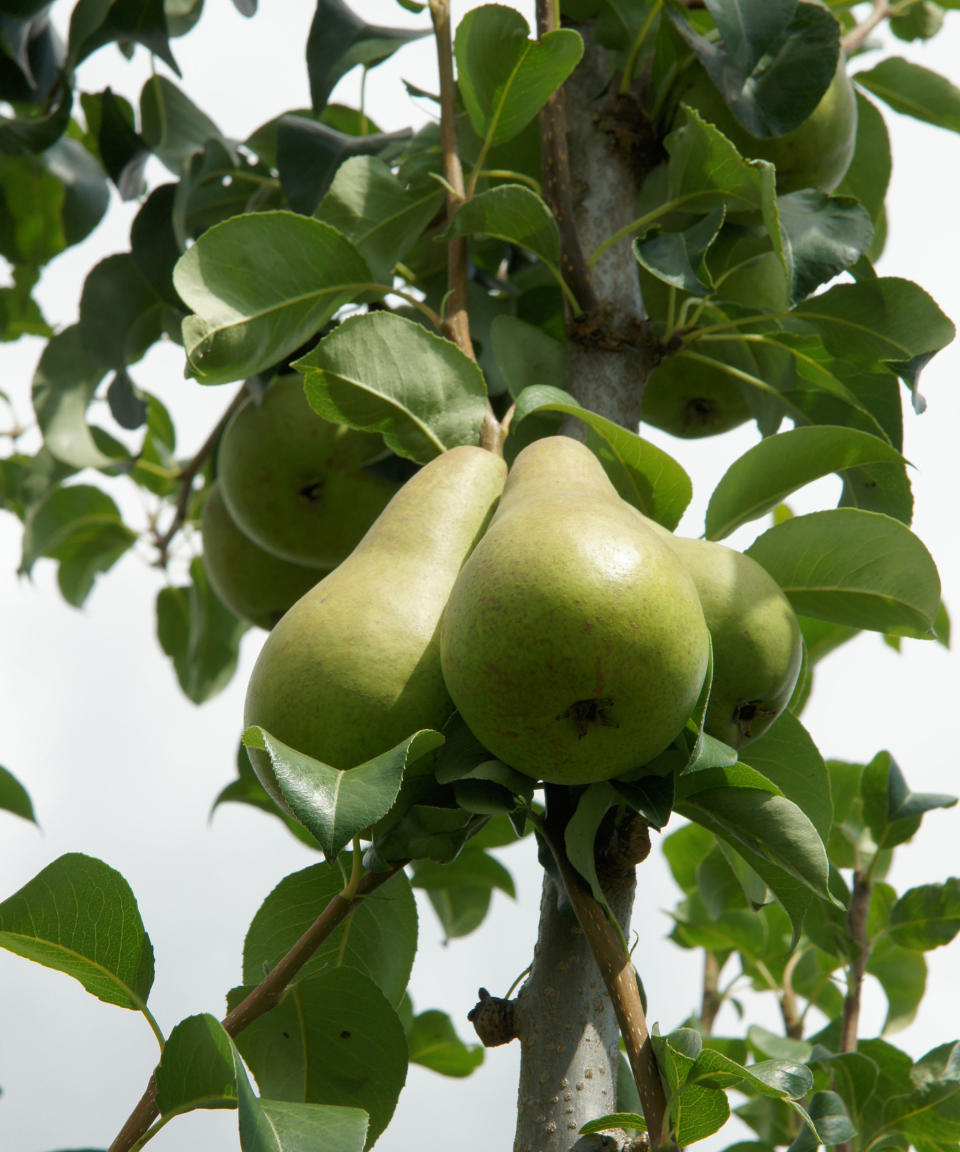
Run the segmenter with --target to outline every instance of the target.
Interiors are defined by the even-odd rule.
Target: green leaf
[[[254,1094],[241,1060],[235,1056],[236,1079],[238,1098],[240,1143],[242,1152],[362,1152],[367,1142],[368,1115],[359,1108],[262,1100]]]
[[[479,887],[472,886],[438,889],[428,889],[427,893],[429,901],[441,924],[447,942],[451,939],[461,938],[473,932],[485,919],[491,902],[492,890],[490,886]]]
[[[313,108],[318,111],[324,108],[331,92],[339,79],[356,66],[371,68],[387,59],[405,44],[428,34],[427,30],[390,27],[368,24],[355,14],[343,0],[318,0],[307,42],[307,64]]]
[[[954,132],[960,132],[960,89],[945,77],[901,57],[887,57],[872,69],[856,73],[856,81],[888,104],[894,111]]]
[[[766,531],[745,552],[763,566],[783,589],[799,614],[859,628],[922,635],[930,633],[940,605],[940,583],[934,563],[925,547],[905,526],[887,516],[857,509],[838,509],[794,517]]]
[[[407,1043],[401,1022],[376,985],[355,968],[335,968],[288,988],[280,1004],[249,1026],[237,1037],[237,1046],[255,1076],[262,1094],[272,1099],[300,1103],[334,1103],[364,1109],[370,1116],[367,1147],[379,1137],[392,1115],[407,1072]],[[242,998],[246,989],[235,989],[227,999],[232,1008]]]
[[[37,822],[30,797],[27,791],[12,773],[4,767],[0,765],[0,809],[14,814],[36,824]]]
[[[611,784],[604,781],[587,786],[578,799],[575,811],[564,829],[564,848],[571,864],[589,884],[594,898],[613,919],[597,873],[595,845],[597,832],[606,814],[617,802],[617,795]]]
[[[410,884],[402,871],[383,884],[373,898],[359,901],[346,922],[334,930],[299,972],[294,980],[308,980],[341,966],[359,970],[378,987],[391,1005],[399,1004],[407,985],[417,947],[417,911]],[[286,876],[265,899],[252,920],[243,945],[243,982],[251,986],[261,981],[343,889],[343,874],[335,864],[320,863]],[[350,857],[344,856],[345,867],[350,869]]]
[[[926,951],[948,944],[960,931],[960,878],[952,877],[941,884],[933,883],[912,888],[901,896],[891,912],[888,933],[900,947],[921,951]]]
[[[315,216],[335,227],[353,243],[382,283],[389,283],[393,267],[409,250],[443,203],[443,190],[434,185],[415,191],[406,189],[383,161],[373,156],[360,156],[346,160],[339,168],[328,191],[317,208]]]
[[[461,1078],[468,1076],[484,1062],[484,1050],[482,1045],[466,1045],[458,1036],[452,1022],[447,1014],[438,1010],[429,1010],[416,1015],[407,1031],[410,1060],[442,1075]]]
[[[781,1058],[771,1059],[746,1067],[714,1049],[705,1048],[698,1058],[687,1082],[697,1082],[709,1087],[724,1089],[740,1085],[749,1093],[776,1099],[801,1100],[813,1087],[813,1076],[808,1068],[801,1063]]]
[[[813,1122],[816,1135],[808,1126],[804,1127],[790,1146],[789,1152],[813,1152],[822,1145],[831,1147],[854,1138],[858,1133],[848,1114],[843,1101],[837,1093],[830,1091],[819,1091],[814,1093],[809,1102],[809,1117]]]
[[[951,807],[957,803],[956,797],[944,794],[912,793],[897,763],[888,752],[879,752],[862,771],[860,782],[863,806],[863,818],[878,848],[891,848],[910,839],[919,827],[922,816],[927,812],[940,808]]]
[[[498,889],[512,898],[516,899],[516,888],[511,874],[500,861],[469,841],[453,860],[445,863],[429,860],[419,860],[413,864],[411,886],[433,892],[463,887]]]
[[[201,149],[208,138],[221,138],[220,129],[179,88],[164,76],[154,75],[144,85],[140,98],[141,136],[151,150],[170,172],[179,177],[190,156]]]
[[[0,198],[4,209],[0,225],[0,254],[12,264],[45,264],[65,248],[66,242],[63,220],[65,189],[61,180],[43,164],[42,158],[28,154],[19,156],[0,156]]]
[[[572,396],[558,388],[545,385],[526,388],[518,398],[513,421],[514,426],[535,412],[553,411],[575,416],[594,434],[591,445],[621,496],[648,516],[672,531],[678,523],[692,495],[692,484],[685,471],[673,458],[654,445],[580,405]]]
[[[316,333],[342,305],[371,282],[370,272],[356,248],[334,228],[320,221],[281,211],[269,211],[231,218],[208,229],[179,260],[173,272],[176,290],[194,314],[183,322],[184,344],[193,372],[202,383],[216,384],[245,378],[283,359]]]
[[[720,540],[742,525],[765,515],[792,493],[823,476],[862,465],[879,463],[905,466],[902,456],[889,444],[875,436],[849,428],[823,426],[797,427],[768,437],[756,444],[730,465],[713,492],[707,509],[705,527],[707,539]]]
[[[114,41],[122,43],[133,42],[140,43],[151,53],[160,57],[179,77],[180,71],[170,49],[168,28],[163,0],[79,0],[71,13],[68,42],[68,62],[73,67],[101,47]]]
[[[199,1108],[232,1108],[237,1106],[237,1086],[233,1047],[227,1034],[217,1019],[207,1013],[188,1017],[177,1024],[167,1038],[161,1059],[155,1071],[157,1109],[164,1118]]]
[[[347,319],[293,366],[305,374],[305,390],[311,406],[325,419],[354,428],[383,433],[386,446],[399,455],[424,463],[452,446],[477,443],[486,408],[484,380],[476,364],[454,344],[428,331],[418,324],[390,312],[375,312]]]
[[[915,1017],[926,988],[927,967],[924,957],[920,952],[900,947],[886,935],[873,940],[866,970],[879,981],[888,1002],[887,1016],[882,1030],[885,1034],[901,1030],[910,1024]]]
[[[151,345],[161,338],[169,308],[146,280],[130,253],[110,255],[93,267],[85,279],[80,301],[79,329],[81,338],[88,355],[99,359],[105,365],[119,371],[142,358]]]
[[[135,533],[123,523],[118,509],[111,497],[99,489],[88,485],[74,485],[55,489],[31,510],[25,521],[21,572],[29,572],[39,557],[46,556],[60,561],[59,579],[62,595],[75,607],[80,607],[91,590],[97,575],[108,570],[131,546],[137,538]]]
[[[725,207],[721,205],[685,230],[666,232],[655,231],[635,240],[633,247],[634,254],[641,266],[662,281],[678,289],[700,296],[708,294],[713,287],[713,279],[705,261],[706,254],[718,235],[725,216]]]
[[[846,174],[836,190],[839,195],[855,197],[867,210],[875,223],[881,215],[891,172],[890,142],[883,116],[874,103],[858,92],[857,97],[857,133],[854,154]]]
[[[544,104],[575,68],[583,53],[583,43],[579,33],[569,29],[558,29],[547,33],[537,40],[529,39],[530,28],[519,13],[502,5],[490,4],[473,9],[465,15],[457,28],[455,48],[459,88],[473,128],[486,143],[496,145],[512,139],[534,118]]]
[[[0,905],[0,947],[77,979],[87,991],[106,1003],[142,1011],[154,979],[153,948],[141,920],[135,897],[125,879],[102,861],[75,852],[61,856]]]
[[[792,298],[794,302],[805,299],[818,287],[853,265],[868,248],[873,238],[874,228],[868,211],[855,200],[848,197],[832,195],[813,189],[805,189],[778,197],[777,206],[784,235],[784,245],[788,254],[788,264],[793,270]]]
[[[563,344],[532,324],[510,315],[502,315],[493,320],[490,331],[497,364],[511,395],[515,400],[527,387],[540,384],[545,380],[563,381],[565,377],[565,349]]]
[[[172,659],[179,684],[186,696],[195,704],[200,704],[218,694],[230,681],[236,668],[240,640],[248,626],[239,620],[223,606],[210,587],[201,558],[196,557],[190,565],[191,584],[184,586],[166,587],[158,593],[156,604],[157,636],[164,653]]]

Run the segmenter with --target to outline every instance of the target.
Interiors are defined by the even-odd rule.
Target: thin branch
[[[700,1027],[704,1034],[709,1035],[712,1031],[716,1017],[722,1004],[722,996],[719,989],[720,966],[715,952],[705,948],[704,953],[704,967],[702,997],[700,1016]]]
[[[180,488],[173,519],[165,532],[155,538],[153,542],[159,553],[155,562],[157,567],[165,567],[168,559],[169,546],[185,521],[193,489],[193,482],[214,449],[227,423],[248,396],[243,386],[234,397],[216,425],[195,455],[182,469],[178,477]]]
[[[841,40],[841,48],[845,55],[849,57],[862,46],[873,30],[892,14],[892,9],[887,0],[873,0],[873,7],[870,15],[860,24],[851,29]]]
[[[561,239],[561,267],[564,278],[570,286],[581,310],[590,311],[598,307],[599,303],[577,230],[571,187],[564,94],[562,86],[549,99],[539,114],[543,195],[557,220]],[[537,0],[537,19],[538,34],[541,39],[556,27],[556,14],[552,0]]]
[[[861,1002],[861,989],[871,946],[867,933],[867,917],[872,888],[869,876],[860,870],[854,873],[854,884],[847,917],[849,937],[854,949],[854,956],[848,971],[847,993],[844,1005],[840,1052],[856,1052]]]
[[[650,1037],[633,965],[618,936],[586,882],[574,868],[566,855],[562,830],[555,827],[550,816],[548,787],[548,814],[541,826],[543,836],[554,858],[570,903],[598,966],[616,1016],[647,1124],[652,1152],[667,1152],[676,1146],[664,1136],[667,1106],[665,1095]]]
[[[356,883],[352,894],[346,890],[331,899],[321,914],[262,981],[221,1022],[229,1035],[235,1036],[278,1003],[291,980],[329,936],[350,914],[359,903],[404,867],[403,861],[386,873],[367,873]],[[151,1076],[147,1089],[109,1148],[107,1152],[131,1152],[159,1114],[156,1102],[156,1079]]]

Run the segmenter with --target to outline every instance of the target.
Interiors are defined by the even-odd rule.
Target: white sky
[[[28,786],[44,832],[0,812],[0,899],[13,892],[64,851],[87,851],[121,871],[133,887],[158,957],[152,1007],[165,1031],[194,1011],[223,1012],[223,993],[238,980],[244,931],[261,901],[284,875],[317,860],[269,817],[233,804],[206,823],[212,798],[232,776],[245,682],[264,635],[253,630],[244,641],[241,668],[228,691],[200,709],[185,701],[154,638],[154,597],[162,579],[141,556],[128,556],[98,585],[82,613],[66,607],[56,591],[52,562],[38,563],[33,583],[16,581],[20,526],[0,515],[0,623],[2,627],[0,760]],[[157,1056],[154,1038],[138,1015],[96,1002],[72,980],[0,951],[0,1149],[16,1152],[107,1146],[140,1095]],[[883,747],[892,750],[914,790],[960,791],[951,713],[960,682],[957,657],[932,644],[908,641],[901,657],[868,635],[837,654],[821,669],[805,721],[826,756],[864,760]],[[278,111],[310,103],[301,48],[313,9],[307,0],[262,4],[259,17],[245,22],[227,0],[211,0],[197,30],[173,44],[187,90],[227,135],[241,138]],[[960,170],[960,138],[890,115],[895,170],[890,196],[890,241],[879,271],[918,280],[953,318],[960,318],[955,265],[960,245],[955,196]],[[530,960],[540,885],[530,843],[501,854],[518,878],[519,901],[495,894],[488,924],[475,935],[445,946],[429,905],[421,905],[421,944],[411,988],[416,1008],[442,1007],[470,1039],[464,1017],[481,983],[501,995]],[[442,1079],[413,1065],[394,1120],[377,1148],[393,1152],[445,1142],[463,1152],[508,1148],[512,1141],[518,1048],[491,1050],[482,1069],[465,1082]],[[940,565],[946,601],[960,621],[956,438],[960,349],[950,349],[935,360],[922,380],[930,409],[921,419],[908,413],[905,454],[915,465],[916,529]],[[642,867],[634,924],[644,941],[635,955],[649,994],[651,1015],[665,1031],[678,1025],[699,1001],[699,960],[664,941],[676,892],[658,854]],[[199,445],[233,390],[203,389],[182,379],[182,353],[170,345],[133,368],[136,381],[161,396],[182,428],[181,453]],[[74,321],[83,275],[102,255],[125,249],[133,207],[113,202],[111,217],[87,242],[56,260],[44,276],[39,294],[48,319],[60,326]],[[919,1020],[897,1040],[915,1055],[960,1033],[957,943],[929,956],[931,976]],[[367,81],[368,112],[388,131],[423,117],[398,83],[401,75],[431,88],[432,48],[429,40],[408,47]],[[891,877],[900,890],[955,873],[960,812],[933,813]],[[719,442],[662,442],[693,475],[696,497],[681,530],[698,535],[706,499],[729,460],[754,441],[742,430]],[[159,1152],[236,1152],[236,1113],[199,1112],[173,1122],[150,1145]],[[130,62],[106,47],[80,68],[79,85],[94,92],[108,84],[134,101],[150,69],[141,49]],[[28,416],[29,383],[41,343],[3,346],[0,386],[18,398],[20,416]],[[946,30],[927,48],[896,44],[893,49],[957,79],[960,18],[949,16]],[[355,7],[374,23],[414,23],[393,0],[366,0]],[[793,502],[798,509],[829,506],[835,486],[829,480]],[[865,1034],[882,1021],[882,997],[871,988],[866,1005]],[[776,1028],[774,1005],[763,1000],[750,1017]],[[338,91],[347,102],[357,99],[358,80],[351,76]],[[703,1149],[723,1146],[737,1138],[732,1126]],[[73,5],[58,0],[54,15],[64,21]],[[148,172],[152,185],[168,178],[157,166]],[[516,6],[532,16],[532,1]]]

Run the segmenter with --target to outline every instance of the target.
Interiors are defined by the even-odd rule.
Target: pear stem
[[[279,1003],[287,986],[296,974],[324,942],[361,902],[405,866],[404,861],[393,866],[390,871],[381,873],[366,872],[356,882],[351,893],[341,893],[333,897],[315,921],[264,978],[221,1022],[228,1034],[233,1038],[261,1016]],[[107,1152],[132,1152],[159,1114],[157,1105],[155,1076],[151,1076],[145,1092],[109,1148]]]

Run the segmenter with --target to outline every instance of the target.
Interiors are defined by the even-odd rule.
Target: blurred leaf
[[[14,894],[0,904],[0,947],[77,979],[88,992],[107,1003],[134,1010],[143,1010],[154,979],[154,957],[151,943],[142,923],[135,898],[125,878],[100,860],[75,852],[59,857]]]
[[[894,111],[954,132],[960,132],[960,89],[944,77],[922,66],[900,57],[887,57],[871,69],[856,73],[856,82],[885,101]]]
[[[458,1036],[452,1022],[447,1014],[438,1010],[429,1010],[416,1015],[407,1031],[410,1060],[442,1075],[461,1078],[468,1076],[484,1062],[484,1048],[478,1044],[466,1045]]]
[[[56,142],[66,130],[70,122],[73,92],[71,87],[60,81],[58,97],[51,107],[39,113],[26,113],[20,116],[0,115],[0,155],[16,155],[32,152],[42,152]]]
[[[499,889],[511,898],[516,899],[515,884],[510,873],[501,862],[478,847],[472,841],[467,843],[454,860],[444,863],[428,860],[416,861],[413,866],[411,886],[431,892],[463,887]]]
[[[491,334],[496,361],[512,397],[516,399],[526,387],[552,382],[559,388],[565,382],[565,350],[563,344],[533,325],[511,315],[496,317],[491,326]]]
[[[859,1133],[851,1121],[841,1097],[832,1091],[818,1091],[813,1094],[808,1105],[809,1115],[815,1126],[816,1135],[806,1125],[790,1146],[789,1152],[813,1152],[822,1145],[831,1147],[854,1138]]]
[[[108,256],[95,265],[86,276],[80,300],[79,330],[84,347],[90,355],[117,371],[139,360],[162,335],[167,307],[144,277],[130,253],[119,253]]]
[[[233,1108],[237,1106],[237,1089],[233,1047],[227,1034],[217,1019],[207,1013],[188,1017],[178,1023],[167,1038],[160,1061],[155,1071],[157,1108],[164,1119],[198,1108]]]
[[[333,1103],[364,1109],[370,1116],[367,1147],[377,1139],[392,1115],[407,1072],[407,1043],[401,1021],[375,984],[357,970],[341,966],[289,987],[278,1005],[239,1034],[236,1043],[264,1095],[272,1099],[301,1103]],[[232,1007],[241,1000],[247,989],[234,989],[227,1002]]]
[[[536,115],[552,94],[570,75],[582,56],[583,44],[580,34],[570,29],[555,29],[531,41],[528,23],[519,13],[502,5],[488,4],[468,12],[461,20],[456,30],[455,49],[459,88],[474,131],[487,143],[495,145],[514,138]]]
[[[153,75],[144,86],[140,95],[141,136],[151,150],[170,172],[178,176],[190,155],[202,148],[207,139],[221,135],[216,125],[173,83],[161,75]]]
[[[193,559],[190,568],[191,583],[186,586],[166,587],[158,593],[156,605],[158,639],[165,654],[172,659],[178,681],[186,696],[195,704],[200,704],[218,694],[229,682],[236,668],[240,638],[248,627],[222,606],[209,585],[200,557]]]
[[[461,938],[473,932],[484,920],[489,909],[493,889],[487,885],[482,887],[466,886],[427,890],[428,899],[442,926],[446,940]]]
[[[68,41],[68,58],[71,66],[76,66],[102,46],[115,41],[121,44],[132,42],[140,43],[152,54],[159,57],[179,76],[180,71],[170,49],[164,0],[78,0],[71,14]]]
[[[858,92],[857,97],[857,133],[854,154],[847,172],[836,190],[838,195],[854,196],[867,210],[875,223],[881,214],[891,172],[890,141],[883,116],[874,103]]]
[[[960,930],[960,878],[952,877],[941,884],[935,883],[915,887],[903,894],[891,912],[889,930],[890,938],[903,948],[925,951],[948,944]]]
[[[859,628],[924,635],[931,631],[940,603],[940,584],[934,563],[923,544],[901,523],[881,514],[854,509],[837,509],[795,517],[766,531],[745,552],[764,566],[782,588],[799,614]]]
[[[14,814],[36,824],[37,822],[30,797],[28,792],[12,773],[4,767],[0,765],[0,809]]]
[[[477,443],[486,410],[484,380],[476,364],[453,344],[410,320],[388,312],[375,312],[347,319],[293,366],[305,374],[304,388],[311,406],[325,419],[354,428],[383,433],[385,445],[399,455],[424,463],[452,446]]]
[[[101,93],[82,93],[81,101],[89,131],[95,140],[100,160],[123,200],[137,199],[143,192],[143,171],[151,152],[143,138],[136,130],[135,116],[131,103],[108,87]]]
[[[273,211],[233,218],[208,229],[179,260],[174,271],[174,288],[195,314],[183,322],[184,343],[192,369],[200,382],[215,384],[245,378],[289,355],[320,329],[346,301],[371,279],[366,263],[347,239],[327,224],[287,212]]]
[[[768,437],[753,446],[729,466],[711,496],[706,515],[706,534],[708,539],[720,540],[744,524],[764,516],[793,492],[823,476],[864,464],[889,463],[904,467],[906,463],[897,451],[878,437],[854,429],[819,425],[797,428]]]
[[[359,902],[346,921],[328,937],[295,977],[295,981],[308,980],[342,966],[360,971],[378,987],[391,1005],[399,1004],[408,982],[417,946],[417,912],[411,886],[402,871],[384,883],[374,895]],[[338,866],[321,862],[284,877],[261,904],[248,929],[243,948],[243,983],[254,986],[270,971],[342,890],[345,882]],[[345,867],[350,868],[350,859],[345,857]]]
[[[901,1030],[912,1022],[923,998],[926,986],[927,965],[921,952],[899,947],[890,937],[881,937],[872,941],[866,972],[878,979],[888,1003],[888,1008],[883,1030],[885,1034]]]

